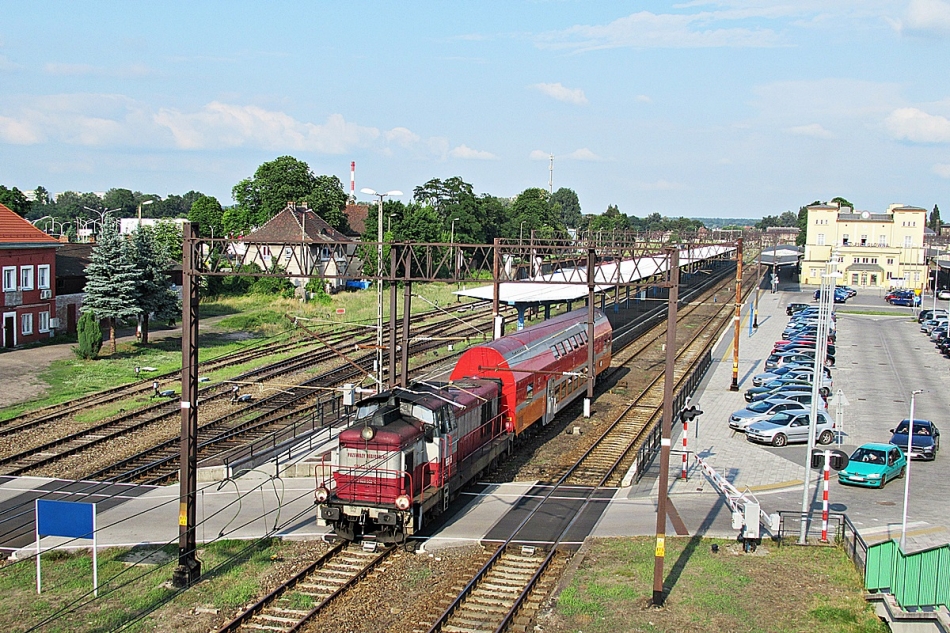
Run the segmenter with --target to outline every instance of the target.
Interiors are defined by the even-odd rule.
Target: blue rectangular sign
[[[37,499],[36,511],[37,531],[40,537],[47,536],[54,536],[80,538],[93,538],[95,505],[91,503],[86,503],[46,500]]]

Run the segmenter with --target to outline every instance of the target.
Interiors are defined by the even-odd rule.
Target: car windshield
[[[751,405],[747,409],[755,413],[764,413],[768,411],[774,404],[766,401],[762,401]]]
[[[921,436],[930,436],[931,432],[929,426],[919,426],[915,424],[913,431],[914,435]],[[895,430],[895,434],[907,434],[909,429],[909,424],[905,422],[901,422]]]
[[[861,447],[854,451],[850,458],[851,461],[856,462],[861,462],[881,465],[885,464],[886,458],[885,452],[881,450],[871,449]]]

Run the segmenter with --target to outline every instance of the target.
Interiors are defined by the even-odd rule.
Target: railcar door
[[[546,406],[543,418],[543,424],[546,425],[553,420],[558,410],[558,404],[556,392],[556,381],[552,379],[547,381],[546,386]]]

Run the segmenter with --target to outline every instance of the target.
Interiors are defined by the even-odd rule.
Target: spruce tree
[[[81,358],[86,360],[95,359],[101,349],[103,336],[99,321],[92,311],[87,310],[82,313],[77,325],[78,347],[74,348],[77,355]]]
[[[136,303],[138,273],[123,246],[123,239],[116,231],[114,224],[110,222],[105,225],[91,254],[91,262],[86,270],[87,279],[82,310],[94,312],[98,317],[109,319],[112,354],[116,354],[116,322],[135,318],[139,313]]]
[[[137,273],[135,298],[141,330],[141,342],[148,345],[149,323],[152,316],[160,321],[176,320],[181,315],[181,306],[177,296],[171,289],[171,283],[166,271],[170,260],[159,246],[154,232],[148,227],[143,227],[135,232],[130,240],[125,243],[126,258],[132,262]]]

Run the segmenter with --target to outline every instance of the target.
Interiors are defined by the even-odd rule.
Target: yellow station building
[[[925,287],[928,278],[924,240],[928,212],[922,208],[897,204],[890,205],[885,213],[871,213],[832,203],[807,206],[808,219],[807,234],[800,280],[804,284],[819,285],[829,259],[836,257],[837,271],[843,275],[838,281],[839,285],[886,288],[897,287],[920,289]]]

